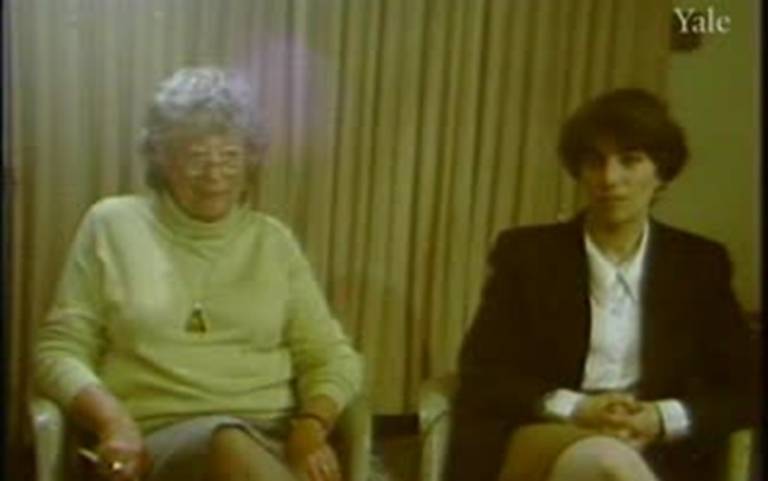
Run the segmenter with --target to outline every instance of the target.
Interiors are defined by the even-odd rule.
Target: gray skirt
[[[287,426],[285,422],[277,421],[253,421],[225,415],[213,415],[193,418],[152,432],[146,436],[145,442],[153,460],[153,467],[147,481],[203,481],[207,469],[206,465],[210,440],[217,430],[226,427],[237,427],[250,435],[257,445],[253,455],[269,476],[267,479],[278,481],[293,481],[297,479],[288,468],[285,457],[283,441],[287,433]]]

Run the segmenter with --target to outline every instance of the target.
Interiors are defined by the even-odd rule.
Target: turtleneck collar
[[[241,203],[235,204],[228,214],[218,221],[207,222],[196,219],[188,215],[166,191],[154,195],[154,202],[161,221],[177,234],[194,239],[212,239],[225,237],[234,231],[236,227],[245,217],[246,209]]]

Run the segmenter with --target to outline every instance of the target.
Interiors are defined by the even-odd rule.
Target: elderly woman
[[[361,361],[332,315],[296,240],[285,226],[273,218],[249,209],[244,202],[249,178],[265,148],[265,133],[245,94],[229,73],[211,67],[180,70],[160,86],[149,111],[143,145],[151,194],[109,198],[98,202],[85,214],[68,257],[55,301],[40,332],[36,353],[36,382],[42,392],[57,401],[74,421],[94,437],[95,460],[102,475],[111,480],[295,480],[332,481],[340,479],[338,462],[327,438],[340,411],[361,386]]]
[[[574,481],[597,480],[632,481],[717,479],[717,455],[729,431],[748,424],[755,411],[746,381],[754,381],[747,358],[738,358],[748,350],[746,328],[730,286],[730,266],[726,251],[720,244],[657,222],[648,213],[659,192],[680,173],[688,154],[684,135],[660,99],[641,89],[620,89],[603,94],[585,104],[570,117],[561,131],[559,154],[568,172],[580,183],[586,195],[586,210],[567,223],[517,228],[501,233],[490,257],[492,272],[484,289],[481,304],[462,349],[454,429],[448,468],[450,481]]]

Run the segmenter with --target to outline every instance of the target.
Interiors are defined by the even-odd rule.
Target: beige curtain
[[[253,198],[254,206],[285,220],[299,236],[336,313],[367,361],[371,395],[378,413],[413,411],[417,386],[424,378],[453,369],[460,341],[475,308],[485,273],[485,256],[498,230],[516,225],[552,221],[570,216],[578,207],[578,192],[556,162],[555,143],[559,124],[567,113],[589,96],[612,86],[631,85],[663,90],[671,6],[668,0],[19,0],[8,2],[11,19],[11,158],[18,183],[14,192],[13,299],[13,401],[18,409],[29,378],[28,354],[35,327],[43,315],[74,229],[84,210],[99,197],[142,189],[143,162],[135,147],[145,107],[156,83],[180,66],[213,63],[238,68],[261,92],[257,106],[265,112],[272,130],[272,144]]]

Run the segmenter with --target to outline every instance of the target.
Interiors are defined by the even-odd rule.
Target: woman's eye
[[[643,153],[637,152],[625,152],[620,155],[620,160],[622,164],[627,165],[633,165],[638,163],[642,161],[644,157]]]
[[[601,155],[597,153],[593,152],[586,152],[581,155],[581,164],[589,166],[596,166],[600,164],[603,160]]]

